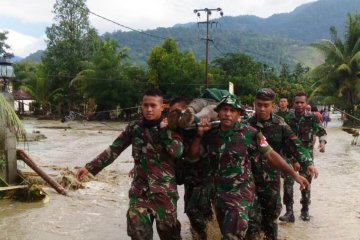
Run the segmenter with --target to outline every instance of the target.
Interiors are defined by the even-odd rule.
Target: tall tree
[[[157,46],[153,48],[148,59],[149,73],[149,84],[154,87],[158,88],[164,92],[166,98],[170,98],[176,96],[181,95],[185,97],[195,97],[199,95],[199,86],[202,86],[203,73],[201,65],[196,60],[193,53],[189,52],[185,52],[183,53],[179,51],[176,42],[172,39],[166,39],[161,46]]]
[[[83,62],[83,70],[78,73],[71,83],[71,85],[77,88],[82,94],[86,100],[90,99],[94,99],[97,105],[97,111],[106,111],[114,109],[118,106],[125,108],[134,107],[139,101],[142,87],[138,86],[144,86],[144,77],[145,73],[140,68],[123,63],[127,56],[127,49],[123,49],[119,50],[118,44],[113,40],[106,40],[101,42],[98,51],[95,52],[91,61]]]
[[[265,81],[265,75],[262,80],[262,64],[255,61],[249,56],[245,54],[239,53],[227,53],[224,57],[218,58],[213,61],[211,65],[211,72],[214,77],[212,83],[221,88],[227,88],[228,82],[234,83],[235,87],[234,91],[236,95],[240,96],[243,102],[250,104],[254,101],[254,95],[257,89],[261,87],[264,84],[268,84]],[[264,83],[261,81],[264,80]]]
[[[312,44],[312,46],[319,50],[324,54],[325,62],[317,67],[312,72],[313,76],[318,79],[317,86],[312,95],[336,96],[337,100],[336,104],[342,104],[345,109],[352,112],[359,103],[360,95],[360,14],[347,14],[346,33],[343,40],[339,38],[335,27],[331,27],[330,30],[331,40],[325,40]]]
[[[98,40],[98,37],[95,30],[90,26],[88,17],[89,11],[85,4],[85,0],[56,0],[53,12],[55,14],[53,26],[46,28],[47,39],[47,49],[42,57],[42,61],[44,65],[45,74],[51,91],[61,89],[64,94],[59,104],[68,105],[67,108],[72,108],[74,104],[78,100],[80,100],[75,89],[69,86],[70,81],[72,80],[81,69],[81,62],[89,59],[93,52]]]
[[[0,58],[9,58],[13,57],[13,53],[11,53],[10,48],[10,46],[6,43],[8,31],[3,31],[5,32],[0,32]]]
[[[22,62],[14,64],[14,68],[16,75],[16,82],[15,86],[28,93],[33,97],[35,101],[34,108],[34,114],[45,114],[51,112],[51,103],[54,98],[57,91],[51,92],[49,89],[48,83],[44,75],[44,68],[42,64],[37,64],[33,62],[29,61],[24,61],[26,62]]]

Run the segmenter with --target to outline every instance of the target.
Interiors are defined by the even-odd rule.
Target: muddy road
[[[71,172],[88,162],[110,144],[126,125],[119,123],[69,122],[24,120],[25,125],[28,132],[38,131],[47,137],[43,140],[30,142],[26,144],[19,143],[18,147],[23,149],[47,172],[56,178],[65,175],[72,183],[67,186],[69,193],[68,197],[61,196],[52,189],[45,188],[51,200],[47,203],[24,203],[7,200],[0,200],[0,240],[7,239],[26,240],[35,239],[39,240],[48,239],[106,239],[110,240],[121,239],[129,239],[126,232],[126,212],[128,205],[127,194],[131,180],[127,175],[133,164],[129,147],[113,164],[109,166],[94,179],[89,179],[83,184],[84,188],[74,191]],[[304,222],[300,220],[300,193],[296,185],[294,209],[296,216],[295,224],[281,224],[279,228],[279,239],[331,239],[340,240],[349,239],[360,240],[360,141],[358,146],[349,145],[353,137],[339,128],[340,123],[334,115],[333,120],[327,129],[328,133],[328,141],[326,153],[315,152],[315,161],[320,173],[319,179],[313,181],[312,188],[312,203],[310,207],[311,222]],[[179,218],[182,224],[182,233],[183,239],[190,239],[189,224],[186,217],[183,213],[183,188],[179,187],[179,193],[181,197],[178,206]],[[19,167],[25,171],[29,171],[23,163],[19,162]],[[158,239],[155,229],[154,239]]]

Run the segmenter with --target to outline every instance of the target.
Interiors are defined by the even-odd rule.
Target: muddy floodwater
[[[130,147],[115,162],[93,179],[89,179],[83,184],[84,188],[72,191],[72,185],[67,186],[69,193],[67,197],[57,194],[52,188],[44,188],[49,196],[49,202],[25,203],[8,200],[0,200],[0,240],[7,239],[21,240],[70,239],[74,240],[81,239],[93,240],[104,239],[110,240],[121,239],[129,239],[126,232],[126,213],[128,205],[128,199],[127,195],[131,180],[127,175],[133,164]],[[279,224],[279,239],[289,239],[300,240],[311,239],[360,240],[360,140],[358,146],[350,145],[353,136],[340,130],[341,123],[335,114],[327,129],[328,133],[328,142],[325,153],[315,152],[315,163],[320,173],[319,178],[313,181],[310,211],[311,218],[310,222],[303,222],[300,218],[300,196],[297,185],[295,191],[295,202],[294,206],[296,221],[292,224]],[[18,148],[24,149],[43,169],[56,179],[65,171],[69,178],[74,177],[70,173],[90,160],[107,147],[126,125],[121,123],[72,122],[24,120],[25,125],[28,132],[39,131],[46,139],[18,144]],[[182,233],[183,239],[191,239],[187,217],[183,212],[183,189],[181,185],[179,189],[180,199],[178,205],[179,218],[182,224]],[[19,161],[17,166],[24,171],[30,171],[24,164]],[[155,230],[154,239],[159,239]]]

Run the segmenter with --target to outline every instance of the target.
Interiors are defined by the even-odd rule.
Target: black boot
[[[294,214],[293,211],[293,205],[286,205],[286,213],[278,219],[281,221],[286,222],[294,222],[295,220]]]
[[[310,220],[309,209],[307,204],[303,204],[303,206],[301,210],[301,219],[304,221],[308,221]]]

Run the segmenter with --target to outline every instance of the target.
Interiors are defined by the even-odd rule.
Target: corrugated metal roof
[[[17,90],[19,91],[14,92],[13,97],[14,95],[14,100],[33,100],[33,97],[28,93],[21,90]]]

